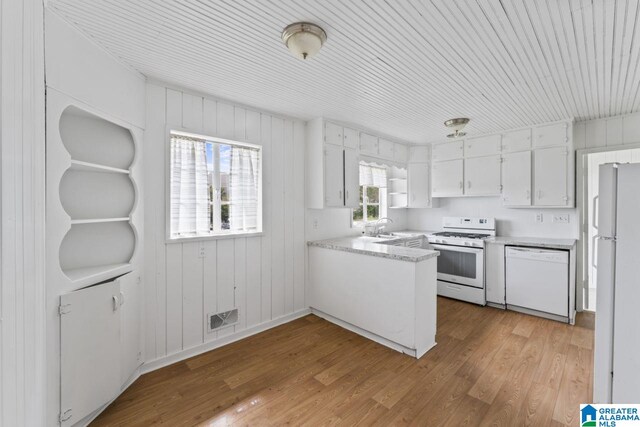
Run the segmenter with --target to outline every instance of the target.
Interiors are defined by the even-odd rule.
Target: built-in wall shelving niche
[[[61,205],[69,217],[71,226],[61,243],[59,255],[61,269],[72,282],[81,285],[90,285],[131,270],[130,262],[135,249],[136,237],[130,222],[136,199],[136,190],[131,178],[129,169],[135,158],[135,144],[131,132],[125,128],[74,106],[68,106],[60,117],[59,129],[62,142],[71,157],[70,167],[63,173],[59,186],[59,196]]]
[[[387,186],[388,206],[390,209],[407,208],[407,170],[408,169],[396,166],[391,166],[388,170]]]

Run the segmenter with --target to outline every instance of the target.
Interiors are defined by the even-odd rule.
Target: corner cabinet
[[[67,95],[47,87],[46,206],[46,246],[47,334],[50,338],[48,380],[51,384],[60,384],[54,397],[61,404],[59,421],[61,425],[80,425],[96,411],[116,397],[137,374],[144,359],[141,328],[142,298],[142,224],[143,216],[141,192],[142,172],[141,144],[143,131],[125,121],[106,115]]]

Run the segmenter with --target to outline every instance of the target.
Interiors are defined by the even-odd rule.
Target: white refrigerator
[[[597,298],[594,365],[594,403],[640,403],[640,164],[606,164],[600,166],[597,253],[598,272],[597,279]]]

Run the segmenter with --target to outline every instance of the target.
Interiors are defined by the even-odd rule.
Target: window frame
[[[378,196],[378,203],[371,203],[370,205],[374,206],[378,206],[378,214],[379,218],[383,218],[387,214],[382,212],[383,208],[382,204],[384,199],[386,205],[387,202],[386,194],[387,188],[385,187],[379,187],[363,185],[359,185],[359,189],[362,188],[363,194],[363,201],[361,205],[363,210],[363,219],[359,221],[354,220],[353,215],[355,209],[351,209],[351,216],[352,228],[364,228],[365,225],[374,221],[366,219],[367,206],[370,204],[367,202],[366,189],[369,187],[377,188],[379,193]],[[387,210],[389,206],[385,206],[385,213]]]
[[[167,126],[165,132],[165,147],[164,151],[165,155],[164,161],[165,173],[164,181],[165,207],[165,243],[176,243],[237,238],[243,237],[260,236],[264,235],[263,206],[263,147],[260,145],[202,134],[202,133],[178,126]],[[227,145],[232,145],[259,150],[258,162],[259,166],[258,193],[258,211],[257,218],[258,226],[256,231],[231,231],[222,233],[218,232],[213,232],[207,235],[203,235],[176,237],[171,236],[171,218],[170,214],[171,208],[171,134],[177,134],[193,138],[203,139],[215,143]]]

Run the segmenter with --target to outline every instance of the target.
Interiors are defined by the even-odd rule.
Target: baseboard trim
[[[310,308],[306,308],[248,328],[241,331],[225,337],[189,348],[176,353],[149,361],[142,365],[140,375],[144,374],[198,355],[221,347],[248,337],[305,316],[311,313]]]

